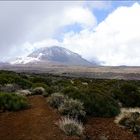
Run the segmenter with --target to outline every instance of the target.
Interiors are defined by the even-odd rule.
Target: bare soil
[[[136,137],[131,133],[129,131],[119,127],[113,122],[114,118],[89,118],[86,124],[85,125],[85,132],[88,137],[84,137],[80,138],[76,137],[71,137],[65,136],[63,132],[59,129],[56,123],[60,118],[61,117],[57,112],[57,111],[49,107],[47,103],[46,104],[46,99],[41,96],[30,96],[32,97],[28,97],[28,99],[31,104],[31,108],[29,109],[17,112],[8,112],[0,113],[0,140],[102,140],[98,138],[103,135],[104,135],[109,138],[107,139],[110,140],[138,140],[138,138]]]
[[[93,139],[91,140],[140,140],[140,138],[136,137],[133,133],[126,129],[119,126],[114,123],[114,118],[89,118],[87,123],[85,127],[86,127],[86,133],[90,135],[89,136]],[[100,139],[100,137],[105,137],[108,139]]]
[[[32,96],[34,97],[29,97],[29,101],[31,104],[31,108],[29,109],[17,112],[11,112],[1,113],[0,116],[0,140],[65,140],[69,139],[68,137],[63,134],[63,132],[61,132],[56,124],[56,123],[60,117],[58,113],[47,105],[45,98],[44,98],[41,96]]]

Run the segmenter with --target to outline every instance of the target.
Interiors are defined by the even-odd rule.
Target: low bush
[[[33,95],[42,95],[46,93],[44,88],[42,87],[37,87],[33,89]]]
[[[30,88],[32,85],[32,83],[28,80],[21,77],[20,76],[20,75],[14,72],[12,72],[4,71],[0,73],[0,80],[1,78],[0,83],[1,85],[12,84],[16,84],[20,86],[20,87],[25,89],[26,88]]]
[[[52,79],[46,76],[37,75],[33,75],[30,79],[31,82],[34,83],[44,83],[46,85],[50,86],[52,83]]]
[[[86,113],[89,115],[103,117],[109,117],[118,115],[120,113],[120,109],[118,103],[111,97],[104,93],[99,90],[95,89],[80,89],[73,87],[69,87],[65,89],[64,88],[63,93],[66,95],[71,98],[81,100],[79,101],[83,102],[85,109]]]
[[[67,99],[66,98],[63,94],[59,93],[53,93],[53,95],[52,93],[50,97],[48,97],[47,101],[49,104],[51,106],[55,108],[57,108],[62,104],[65,102],[63,101]]]
[[[25,96],[29,96],[33,94],[27,89],[25,90],[20,90],[16,91],[16,94]]]
[[[63,104],[61,104],[61,105],[58,109],[60,113],[64,115],[68,115],[70,117],[78,119],[83,120],[83,118],[84,118],[86,114],[85,110],[83,106],[83,103],[77,100],[71,99],[67,99],[69,100],[65,100]]]
[[[122,85],[122,87],[121,85],[119,89],[116,89],[113,91],[116,99],[120,101],[123,105],[123,106],[128,107],[140,107],[140,92],[137,86],[134,85],[129,83],[129,84],[127,83],[125,84]]]
[[[25,97],[23,97],[23,96],[12,93],[11,94],[7,93],[0,93],[0,110],[5,111],[6,110],[11,111],[15,111],[27,108],[28,107],[28,103]]]
[[[19,89],[21,88],[16,84],[6,84],[0,87],[0,89],[1,92],[14,92]]]
[[[82,124],[83,123],[78,122],[77,120],[71,119],[67,117],[64,117],[66,118],[61,118],[63,119],[59,120],[58,125],[61,130],[67,135],[70,136],[75,136],[73,135],[79,136],[83,135],[84,128]]]
[[[55,89],[53,86],[51,86],[47,88],[46,91],[48,94],[48,95],[52,95],[50,94],[57,92],[55,91],[59,92],[56,90]]]
[[[33,89],[39,87],[43,87],[46,91],[48,89],[48,85],[47,85],[43,83],[33,83],[32,86]]]
[[[137,134],[140,135],[140,109],[122,109],[122,110],[119,116],[116,117],[115,122],[131,130],[132,132]]]

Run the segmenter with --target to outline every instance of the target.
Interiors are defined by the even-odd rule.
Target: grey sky
[[[76,5],[81,5],[81,2],[71,3],[73,2],[59,2],[61,1],[51,2],[47,1],[41,2],[29,1],[31,2],[25,1],[19,1],[21,2],[15,1],[10,1],[12,2],[6,1],[0,1],[0,57],[1,59],[8,55],[12,55],[12,53],[14,50],[14,48],[18,50],[19,50],[19,55],[23,48],[21,48],[17,47],[22,45],[21,44],[26,42],[27,41],[31,43],[37,41],[42,40],[48,37],[52,37],[58,28],[62,25],[61,20],[61,15],[64,8]]]

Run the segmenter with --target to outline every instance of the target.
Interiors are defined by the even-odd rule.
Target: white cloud
[[[113,12],[102,22],[96,27],[94,31],[88,30],[85,29],[78,34],[70,33],[65,35],[63,43],[64,46],[80,54],[84,57],[90,60],[94,59],[92,58],[96,58],[100,61],[104,61],[105,65],[135,65],[140,66],[140,27],[139,29],[140,23],[140,17],[139,19],[140,11],[140,6],[137,2],[131,7],[120,7],[118,8]]]
[[[61,20],[64,20],[64,24],[73,24],[77,23],[82,24],[80,25],[84,28],[93,28],[96,24],[96,19],[92,13],[88,8],[78,7],[73,7],[65,9],[64,15],[63,16],[65,17]]]
[[[57,2],[45,1],[38,2],[40,1],[16,1],[12,2],[8,1],[5,2],[1,0],[0,5],[0,58],[2,59],[6,59],[6,57],[12,57],[21,55],[25,55],[30,52],[29,50],[32,50],[32,47],[28,50],[29,44],[33,44],[42,40],[44,40],[47,38],[51,38],[58,32],[56,31],[62,28],[62,27],[76,23],[80,24],[83,27],[93,27],[96,23],[96,19],[88,9],[83,7],[83,1],[78,2],[78,1],[74,2],[68,1]],[[26,43],[24,42],[28,42],[28,44]],[[27,49],[26,47],[25,45],[27,45]],[[25,46],[25,51],[24,49]]]
[[[107,16],[105,20],[97,25],[96,19],[93,13],[91,12],[92,8],[100,9],[109,6],[109,3],[100,2],[96,3],[92,3],[89,9],[89,2],[87,5],[83,5],[83,2],[67,2],[55,3],[47,2],[35,3],[37,4],[32,6],[33,2],[28,3],[26,2],[22,2],[26,5],[23,6],[18,4],[17,8],[10,5],[9,7],[0,9],[0,18],[2,22],[0,24],[0,30],[3,32],[0,32],[0,45],[2,46],[0,49],[0,58],[4,58],[8,48],[9,50],[8,56],[19,55],[24,56],[28,54],[34,49],[54,45],[58,45],[69,49],[80,54],[85,58],[89,60],[97,59],[102,62],[106,65],[140,65],[140,27],[140,17],[139,19],[140,11],[140,4],[136,3],[130,7],[119,7],[114,11]],[[82,29],[79,33],[73,31],[65,33],[62,41],[59,41],[53,38],[57,31],[66,26],[76,24],[74,23],[81,25]],[[1,14],[6,13],[8,14]]]

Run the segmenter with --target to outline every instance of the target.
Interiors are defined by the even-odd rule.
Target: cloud
[[[31,44],[33,44],[42,40],[44,40],[48,38],[52,38],[57,34],[60,29],[68,25],[77,24],[78,24],[83,28],[87,28],[92,27],[96,25],[96,19],[89,9],[85,7],[83,7],[83,1],[78,2],[78,1],[74,2],[68,1],[57,2],[57,1],[53,2],[49,1],[40,1],[42,2],[36,1],[16,1],[12,2],[8,1],[1,1],[0,4],[0,38],[0,56],[1,60],[10,57],[18,56],[21,55],[21,56],[25,55],[31,51],[29,50],[32,50]],[[30,49],[26,49],[29,48],[30,43]]]
[[[64,16],[63,14],[64,20],[64,24],[66,25],[73,24],[77,23],[81,25],[81,27],[86,28],[93,28],[96,24],[97,20],[96,22],[96,19],[92,13],[88,8],[78,7],[70,7],[72,8],[65,9]]]
[[[66,34],[63,41],[63,45],[69,49],[74,51],[80,54],[85,58],[89,60],[93,60],[95,58],[102,62],[104,62],[104,65],[133,65],[140,66],[140,53],[139,55],[140,49],[140,27],[139,29],[140,21],[139,17],[140,11],[140,5],[136,2],[133,6],[129,7],[120,7],[107,16],[107,18],[102,22],[93,30],[87,30],[85,29],[78,33],[71,32]]]
[[[82,2],[74,2],[76,3],[68,2],[58,2],[40,1],[42,2],[36,1],[11,1],[13,2],[7,1],[0,1],[0,55],[1,59],[12,54],[13,50],[16,45],[16,49],[20,51],[20,46],[26,42],[28,42],[33,43],[33,42],[42,40],[46,38],[52,37],[58,29],[62,26],[63,22],[61,22],[63,19],[62,14],[63,16],[64,8],[72,7],[75,5],[80,7],[82,4]],[[14,54],[12,55],[16,55],[18,54]]]
[[[7,56],[11,57],[18,56],[23,56],[27,55],[35,49],[48,46],[54,45],[58,45],[69,49],[81,55],[85,58],[92,61],[92,60],[97,59],[105,65],[133,65],[140,66],[140,27],[139,29],[140,21],[139,17],[140,11],[140,4],[136,3],[131,6],[121,6],[116,9],[105,18],[102,22],[97,25],[97,20],[93,13],[95,9],[101,10],[102,9],[109,8],[110,3],[102,2],[96,2],[86,3],[82,1],[78,2],[52,2],[46,2],[10,2],[1,2],[0,15],[0,31],[0,58],[6,59]],[[80,31],[76,32],[74,28],[76,23],[81,26]],[[63,28],[67,28],[69,25],[73,27],[73,29],[63,33]],[[61,41],[56,38],[54,39],[55,36],[59,37],[59,32],[62,37]]]

